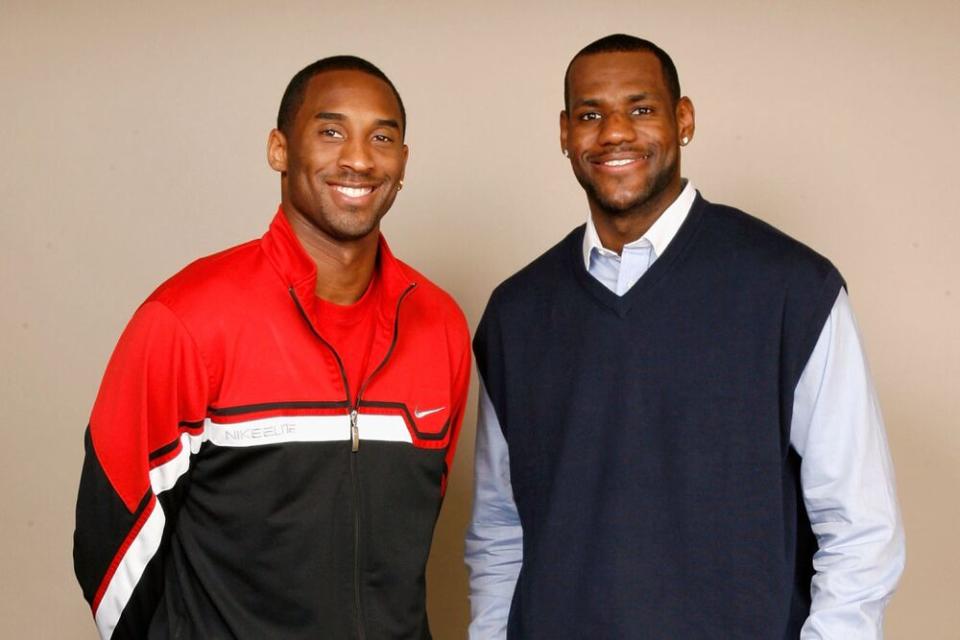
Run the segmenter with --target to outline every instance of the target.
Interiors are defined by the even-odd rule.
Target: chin
[[[591,184],[589,189],[584,185],[590,197],[604,212],[613,217],[626,216],[658,201],[668,190],[670,183],[670,174],[663,173],[642,185],[632,189],[611,190],[614,193],[605,193]]]
[[[344,221],[330,225],[330,235],[336,239],[342,241],[355,241],[363,239],[378,230],[379,217],[372,221],[366,221],[362,222],[354,220]]]
[[[350,242],[362,240],[371,234],[374,230],[374,228],[360,229],[349,228],[349,229],[335,227],[331,229],[330,236],[334,239],[341,242]]]
[[[595,192],[593,199],[602,211],[610,215],[615,217],[627,215],[650,200],[653,194],[648,193],[635,193],[619,197],[608,197]]]

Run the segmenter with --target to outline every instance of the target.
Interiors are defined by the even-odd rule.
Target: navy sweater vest
[[[509,446],[512,486],[523,529],[523,563],[511,606],[509,639],[796,639],[810,606],[811,558],[817,546],[804,510],[799,481],[799,457],[789,444],[794,389],[844,281],[825,258],[760,221],[734,209],[708,203],[699,197],[669,247],[629,292],[619,298],[585,272],[582,255],[583,226],[494,290],[473,342],[479,368]]]

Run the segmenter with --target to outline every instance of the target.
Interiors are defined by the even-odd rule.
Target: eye
[[[634,115],[647,115],[653,113],[653,109],[649,107],[645,107],[641,106],[642,107],[637,107],[633,109],[631,113]]]
[[[579,120],[584,121],[599,120],[602,116],[596,112],[587,112],[579,115]]]
[[[319,133],[323,137],[331,138],[336,139],[342,139],[343,137],[342,132],[334,128],[328,128],[330,127],[321,129]]]
[[[393,142],[393,139],[387,135],[383,134],[377,134],[372,137],[375,142],[385,143],[389,143]]]

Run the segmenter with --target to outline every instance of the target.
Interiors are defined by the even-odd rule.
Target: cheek
[[[663,122],[654,127],[650,128],[647,133],[651,138],[661,145],[667,147],[673,146],[678,133],[673,122]]]
[[[296,182],[302,182],[309,171],[310,163],[309,158],[301,152],[295,155],[291,154],[288,158],[287,171],[291,179]]]
[[[402,155],[391,152],[382,154],[378,164],[382,167],[383,173],[394,178],[398,177],[403,172],[404,164]]]
[[[572,133],[568,136],[569,144],[569,148],[574,149],[583,150],[589,148],[593,143],[596,137],[592,132],[580,130]]]
[[[297,159],[302,169],[308,172],[312,172],[336,165],[339,151],[338,145],[317,143],[315,144],[305,144],[301,146]]]

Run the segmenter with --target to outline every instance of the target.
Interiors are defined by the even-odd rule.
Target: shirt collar
[[[654,255],[658,257],[663,253],[676,234],[689,212],[696,197],[696,190],[690,180],[685,180],[685,185],[676,199],[658,218],[645,234],[633,242],[626,244],[624,248],[636,246],[646,241],[652,245]],[[591,216],[588,214],[583,242],[583,255],[585,267],[589,272],[590,266],[590,258],[594,249],[601,254],[616,255],[614,251],[604,248],[600,240]]]

